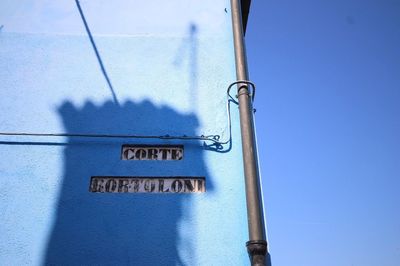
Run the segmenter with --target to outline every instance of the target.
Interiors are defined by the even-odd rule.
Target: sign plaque
[[[205,177],[187,177],[183,176],[175,177],[142,177],[126,176],[122,177],[106,176],[93,176],[91,179],[89,191],[91,192],[110,193],[201,193],[205,192]]]
[[[183,145],[174,145],[176,146],[166,145],[157,146],[149,145],[122,145],[121,160],[183,160]]]

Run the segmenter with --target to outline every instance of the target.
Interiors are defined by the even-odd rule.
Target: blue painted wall
[[[90,139],[71,137],[0,136],[0,264],[5,265],[224,265],[248,265],[248,259],[245,244],[247,240],[247,226],[240,138],[237,107],[232,105],[232,145],[224,145],[224,152],[207,149],[203,142],[195,141],[124,139]],[[127,1],[80,1],[81,15],[76,1],[1,1],[0,6],[0,103],[0,132],[128,134],[141,135],[200,135],[219,134],[223,140],[229,137],[226,109],[226,88],[235,79],[235,75],[229,1],[142,1],[138,4]],[[203,194],[170,195],[132,194],[101,194],[88,192],[90,177],[96,175],[130,176],[205,176],[207,192]],[[121,144],[184,144],[185,154],[183,161],[124,161],[120,160]],[[84,27],[84,18],[89,28]]]

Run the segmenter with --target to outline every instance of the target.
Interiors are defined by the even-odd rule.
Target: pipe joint
[[[267,243],[265,240],[251,240],[246,243],[248,253],[251,261],[251,265],[254,266],[266,266]]]

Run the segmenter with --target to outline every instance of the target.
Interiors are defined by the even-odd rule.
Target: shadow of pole
[[[191,23],[189,26],[189,36],[184,38],[180,46],[173,62],[176,67],[180,67],[183,62],[185,58],[188,58],[188,72],[187,72],[189,83],[189,90],[188,101],[192,109],[195,110],[197,106],[198,96],[197,98],[198,82],[198,39],[197,35],[198,29],[196,23]]]
[[[108,75],[100,55],[89,27],[84,15],[83,11],[80,5],[79,0],[75,0],[75,2],[82,20],[91,43],[97,59],[101,69],[103,75],[106,80],[107,83],[112,95],[113,100],[116,105],[120,105],[118,100],[115,92],[110,79]]]
[[[190,103],[194,108],[194,110],[197,106],[198,96],[197,98],[198,82],[198,45],[197,32],[197,28],[196,24],[192,23],[190,26],[190,31],[189,42],[190,46],[189,65],[189,69],[190,91],[190,100],[189,98]]]

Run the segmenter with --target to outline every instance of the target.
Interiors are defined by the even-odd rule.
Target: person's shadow
[[[196,198],[203,197],[198,194],[96,193],[88,192],[91,176],[142,176],[165,177],[172,176],[205,177],[206,194],[212,192],[212,182],[203,158],[204,149],[199,141],[188,141],[183,143],[178,141],[155,139],[113,139],[109,138],[93,139],[70,137],[65,149],[63,182],[56,207],[55,219],[49,240],[44,265],[187,265],[195,262],[195,254],[189,264],[188,259],[195,253],[192,247],[195,240],[190,233],[190,221],[195,217],[191,210]],[[81,109],[66,101],[58,109],[67,133],[72,134],[93,134],[160,135],[197,135],[198,120],[194,114],[181,114],[168,107],[158,107],[148,101],[137,103],[129,101],[120,106],[108,101],[99,107],[88,101]],[[121,148],[123,144],[184,144],[184,159],[179,161],[131,161],[121,160]],[[184,238],[180,232],[190,236]]]

